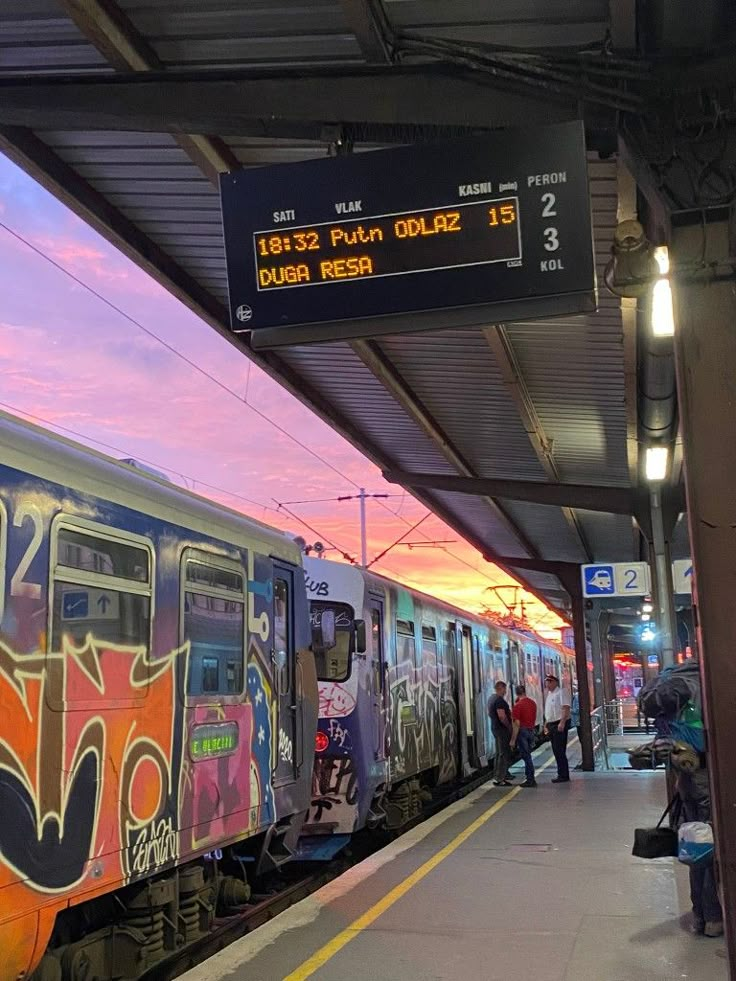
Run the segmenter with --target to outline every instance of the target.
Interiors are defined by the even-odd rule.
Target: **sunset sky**
[[[338,548],[360,558],[359,502],[329,500],[355,493],[361,485],[370,493],[390,493],[386,500],[368,502],[368,562],[427,513],[424,506],[385,481],[370,462],[250,362],[236,355],[232,346],[0,154],[0,367],[3,379],[0,408],[76,438],[116,457],[133,457],[163,471],[176,482],[273,525]],[[487,563],[440,520],[431,515],[406,539],[410,542],[453,540],[443,547],[396,547],[372,568],[474,611],[487,605],[505,613],[503,602],[519,605],[522,593],[506,573]],[[560,619],[529,594],[524,595],[525,613],[541,632],[556,639]],[[212,375],[210,380],[145,331],[149,331]],[[277,505],[285,504],[296,518]]]

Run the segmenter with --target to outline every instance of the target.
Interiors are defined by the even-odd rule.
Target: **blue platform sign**
[[[612,596],[616,593],[613,565],[589,565],[583,567],[583,592],[586,597],[608,596]]]
[[[643,562],[613,562],[615,563],[582,565],[583,594],[586,598],[607,597],[635,597],[648,595],[651,587],[648,563]]]

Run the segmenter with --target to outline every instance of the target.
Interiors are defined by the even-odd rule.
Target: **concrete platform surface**
[[[690,935],[687,871],[672,860],[643,861],[630,856],[634,826],[652,826],[661,813],[664,795],[664,774],[643,772],[575,774],[570,785],[552,785],[546,768],[537,790],[480,788],[258,930],[184,976],[187,981],[347,981],[476,981],[521,977],[547,981],[726,981],[728,975],[723,942]]]

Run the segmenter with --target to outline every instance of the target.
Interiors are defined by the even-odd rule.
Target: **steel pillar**
[[[652,550],[655,573],[661,656],[662,668],[674,665],[675,642],[677,635],[669,544],[665,536],[661,495],[658,490],[651,491]]]
[[[584,600],[579,566],[574,565],[564,568],[566,564],[560,563],[558,576],[570,596],[571,600],[578,686],[580,722],[580,735],[582,758],[582,770],[593,771],[595,767],[591,719],[591,701],[589,687],[587,681],[587,660]]]
[[[593,607],[588,613],[588,619],[590,623],[590,630],[593,670],[594,695],[595,707],[601,706],[605,702],[604,685],[604,675],[605,667],[603,661],[603,653],[601,641],[600,624],[601,613],[600,601],[594,600]]]
[[[707,224],[699,213],[696,225],[673,230],[670,252],[676,264],[689,263],[702,271],[698,277],[678,277],[673,285],[675,301],[675,344],[690,538],[694,565],[694,599],[699,646],[717,856],[720,872],[725,932],[731,978],[736,977],[736,758],[733,749],[736,688],[736,621],[733,608],[736,584],[736,402],[733,383],[736,378],[736,280],[732,266],[729,274],[714,277],[707,264],[725,261],[736,253],[726,222]]]

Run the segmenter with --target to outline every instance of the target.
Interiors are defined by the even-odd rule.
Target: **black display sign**
[[[595,279],[583,125],[574,123],[527,131],[511,131],[445,144],[418,145],[230,173],[220,178],[233,331],[253,331],[254,347],[353,337],[581,312],[595,308]]]

